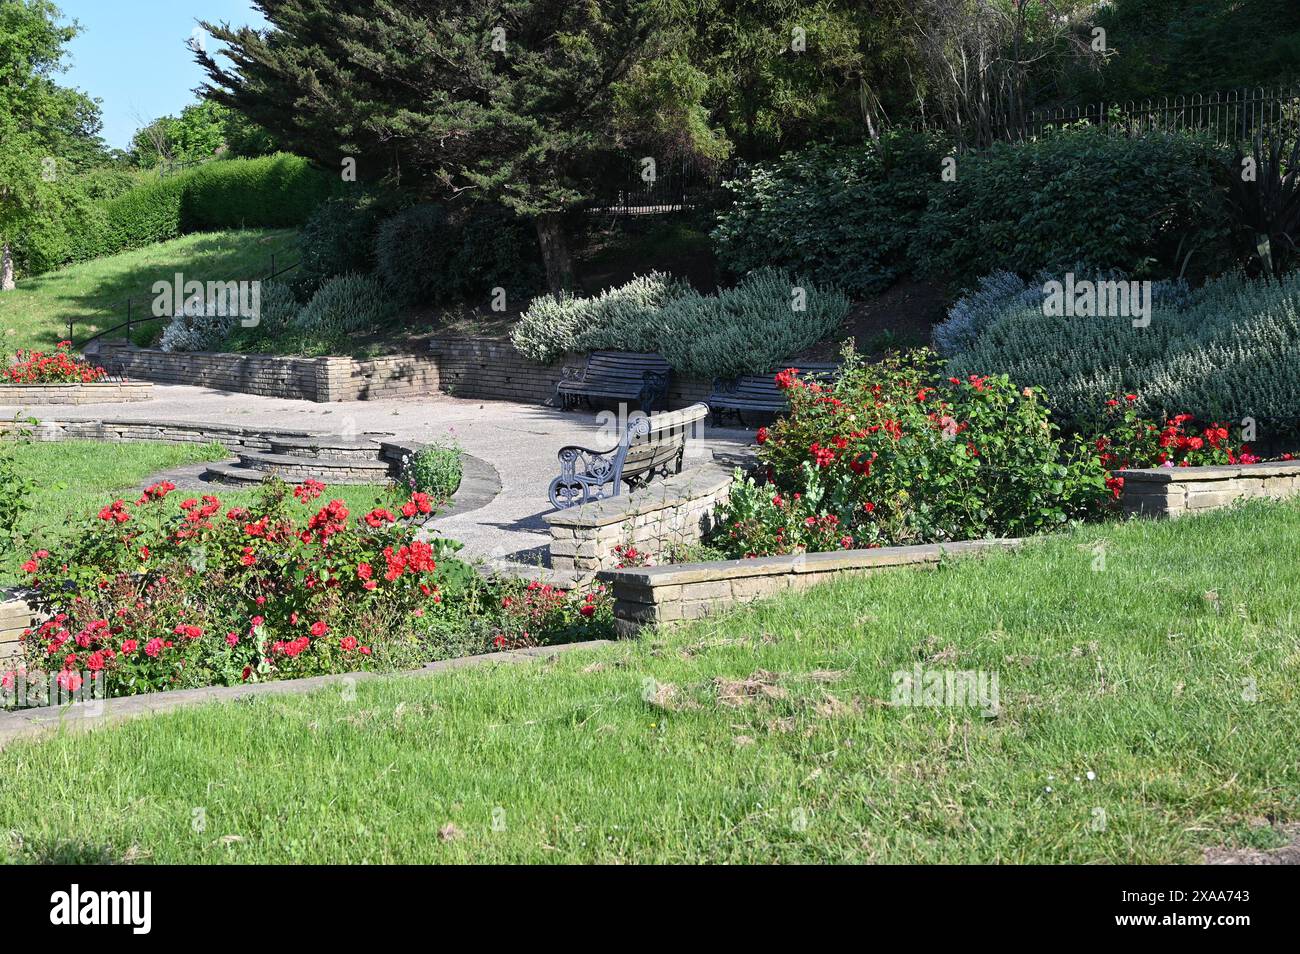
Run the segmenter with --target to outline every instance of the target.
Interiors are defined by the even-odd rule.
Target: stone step
[[[255,452],[241,452],[237,455],[240,467],[267,474],[273,473],[288,481],[300,483],[308,479],[317,479],[327,484],[334,483],[368,484],[386,482],[390,476],[390,465],[386,462],[375,460],[353,460],[330,458],[306,458],[297,456]]]
[[[235,487],[251,487],[260,485],[267,475],[261,472],[242,467],[234,464],[220,463],[215,463],[207,466],[202,475],[202,479]],[[306,478],[293,479],[285,477],[286,482],[297,484],[304,482]]]
[[[270,442],[270,452],[274,454],[315,459],[322,458],[377,461],[381,459],[381,444],[365,436],[318,435],[302,437],[273,437]]]

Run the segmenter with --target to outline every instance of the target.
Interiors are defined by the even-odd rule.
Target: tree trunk
[[[558,213],[546,213],[536,219],[536,227],[540,248],[545,266],[548,289],[555,294],[574,288],[574,276],[572,260],[563,225],[562,216]]]
[[[11,291],[15,289],[14,266],[11,248],[9,243],[5,242],[0,250],[0,291]]]

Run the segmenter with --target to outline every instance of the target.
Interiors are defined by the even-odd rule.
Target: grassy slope
[[[0,830],[10,830],[14,858],[242,862],[334,861],[824,861],[1197,862],[1203,845],[1245,840],[1270,846],[1271,830],[1249,827],[1257,817],[1295,818],[1300,784],[1295,735],[1300,651],[1292,614],[1300,598],[1300,504],[1263,505],[1171,523],[1094,527],[1010,553],[927,572],[895,571],[773,601],[678,631],[566,655],[552,662],[360,683],[354,702],[337,691],[183,711],[94,733],[13,746],[0,755]],[[999,672],[1002,710],[992,721],[969,709],[892,707],[891,672],[926,666]],[[716,682],[756,675],[775,687],[728,706]],[[1105,540],[1104,570],[1094,570],[1097,540]],[[190,826],[197,807],[207,814],[203,832]],[[438,837],[449,822],[461,836]]]
[[[21,466],[38,481],[30,513],[22,529],[38,546],[61,533],[71,520],[92,515],[113,498],[134,492],[149,476],[190,463],[220,459],[229,456],[217,445],[182,445],[148,442],[114,443],[73,441],[25,445],[17,449]],[[329,487],[329,496],[344,499],[352,510],[368,510],[382,490],[378,486]],[[0,587],[18,583],[17,565],[25,555],[10,555],[6,560],[0,548]],[[230,506],[247,505],[256,496],[257,490],[221,490],[216,495]]]
[[[0,351],[33,348],[48,350],[67,336],[68,317],[75,317],[74,339],[78,344],[96,331],[112,327],[126,320],[125,298],[133,298],[135,318],[151,315],[152,284],[161,280],[172,281],[176,272],[182,272],[187,280],[239,280],[263,277],[269,270],[271,255],[276,255],[277,267],[297,261],[296,230],[234,230],[195,234],[21,280],[16,291],[0,293]],[[152,322],[137,333],[136,342],[143,343],[160,333],[162,322]]]

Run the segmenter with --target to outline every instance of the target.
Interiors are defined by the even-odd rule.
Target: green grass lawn
[[[113,443],[88,441],[32,443],[16,448],[21,468],[37,480],[31,511],[19,529],[38,547],[66,532],[70,520],[94,514],[115,497],[136,491],[151,475],[194,462],[219,460],[230,456],[221,445],[189,445],[154,442]],[[386,488],[370,485],[350,486],[332,485],[328,496],[343,499],[353,511],[369,510]],[[5,553],[0,547],[0,587],[16,585],[21,576],[17,568],[28,554]],[[254,499],[257,489],[218,488],[216,495],[231,506],[245,506]],[[202,491],[186,491],[187,497]]]
[[[73,340],[78,344],[99,330],[110,328],[126,321],[126,298],[134,299],[134,318],[151,316],[153,282],[172,279],[178,270],[190,281],[261,279],[269,272],[271,255],[276,255],[277,267],[297,261],[297,230],[233,230],[190,235],[21,280],[16,291],[0,293],[0,351],[33,348],[48,350],[67,337],[69,317],[75,318]],[[159,334],[164,323],[156,321],[143,326],[134,336],[137,343],[146,344]]]
[[[1279,836],[1257,820],[1297,818],[1300,645],[1293,612],[1300,603],[1300,504],[1265,504],[1168,523],[1139,522],[1095,527],[932,571],[896,570],[792,595],[683,628],[532,664],[360,682],[354,698],[339,690],[184,710],[83,735],[14,744],[0,755],[0,847],[11,859],[182,862],[1197,862],[1205,845],[1246,843],[1270,848]],[[1001,709],[991,719],[972,709],[891,705],[892,673],[916,667],[997,672]]]

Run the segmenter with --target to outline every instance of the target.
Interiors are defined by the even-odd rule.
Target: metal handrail
[[[136,319],[132,315],[133,299],[129,297],[125,300],[127,308],[127,317],[126,321],[107,329],[102,330],[81,342],[71,346],[73,351],[83,351],[87,345],[115,332],[126,329],[125,338],[130,341],[132,329],[137,326],[160,320],[171,320],[174,316],[169,315],[159,316],[152,316]],[[277,269],[274,255],[271,255],[271,273],[260,281],[270,281],[301,265],[301,260]],[[68,322],[68,331],[67,340],[71,343],[73,336],[75,317],[69,317]]]

